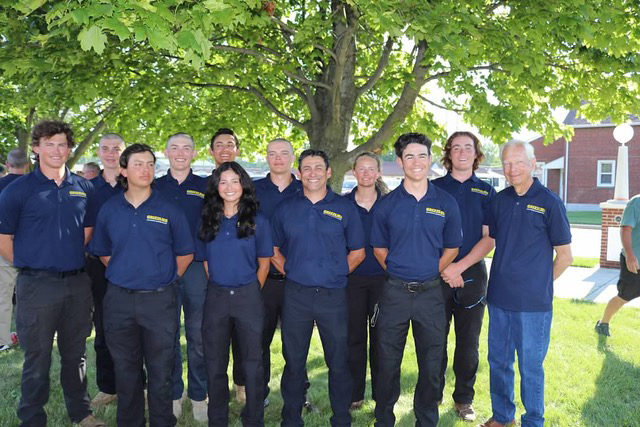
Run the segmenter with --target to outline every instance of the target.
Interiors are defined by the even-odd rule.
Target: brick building
[[[599,203],[612,199],[614,194],[617,151],[620,144],[613,137],[614,124],[608,121],[592,124],[583,119],[576,117],[576,110],[571,110],[563,122],[574,127],[574,137],[568,143],[563,137],[546,146],[542,137],[530,141],[534,147],[539,168],[537,174],[543,184],[560,196],[569,209],[588,209],[599,210]],[[634,136],[627,144],[629,148],[629,192],[630,196],[640,193],[640,118],[632,116],[630,124],[634,127]]]

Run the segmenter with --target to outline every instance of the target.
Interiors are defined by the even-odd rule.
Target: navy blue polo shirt
[[[439,261],[445,248],[459,248],[462,243],[461,218],[455,199],[443,190],[434,185],[429,184],[426,194],[419,201],[404,189],[404,181],[380,201],[374,214],[371,236],[371,245],[375,248],[387,248],[389,252],[386,261],[388,274],[406,281],[427,281],[439,275]]]
[[[436,179],[431,182],[451,195],[455,198],[458,204],[461,216],[463,235],[463,242],[455,261],[458,261],[466,256],[482,237],[482,226],[487,225],[486,212],[492,197],[496,194],[495,189],[489,184],[481,180],[474,174],[464,182],[460,182],[454,178],[449,173],[443,177]]]
[[[159,191],[166,198],[182,209],[186,217],[195,240],[196,240],[204,203],[204,198],[207,188],[207,179],[194,174],[191,171],[183,182],[179,184],[177,180],[173,178],[170,169],[166,175],[155,180],[155,189]],[[204,261],[198,252],[198,261]]]
[[[288,251],[284,268],[288,278],[304,286],[332,288],[346,288],[348,271],[347,255],[349,251],[363,249],[365,241],[361,222],[356,208],[350,201],[328,189],[327,194],[323,199],[314,204],[301,191],[282,202],[271,217],[274,245],[279,248],[286,245]]]
[[[66,170],[65,177],[60,186],[56,185],[55,181],[47,178],[37,166],[35,171],[17,179],[0,194],[0,234],[14,235],[13,249],[14,253],[14,266],[18,268],[26,267],[56,272],[61,272],[79,269],[85,267],[84,250],[84,228],[95,226],[96,216],[96,205],[93,185],[87,180]]]
[[[98,213],[102,206],[108,200],[115,195],[123,192],[124,190],[122,186],[118,183],[114,186],[113,186],[105,180],[103,176],[102,170],[96,177],[91,180],[92,184],[94,185],[96,198],[97,208]]]
[[[270,224],[265,215],[259,212],[255,218],[256,227],[254,235],[240,239],[237,235],[237,226],[238,218],[237,214],[230,218],[222,217],[219,232],[211,242],[204,242],[198,238],[197,244],[205,247],[198,251],[206,253],[205,259],[208,263],[209,283],[215,286],[232,287],[238,287],[257,282],[257,273],[258,265],[257,258],[270,258],[273,254],[273,242],[271,236]]]
[[[294,174],[291,174],[292,181],[281,193],[278,186],[273,183],[270,178],[270,173],[266,177],[253,181],[255,186],[257,196],[260,204],[259,209],[270,219],[277,207],[283,200],[301,191],[302,187],[301,182],[295,178]]]
[[[491,267],[487,298],[489,303],[506,310],[535,312],[552,310],[553,292],[553,247],[571,243],[571,234],[565,208],[559,197],[541,184],[537,178],[524,196],[518,196],[513,187],[508,187],[497,194],[490,206],[488,219],[490,236],[496,240],[496,248]]]
[[[365,249],[366,257],[353,272],[353,274],[365,276],[379,276],[384,275],[384,270],[380,265],[373,253],[373,248],[370,243],[371,230],[374,210],[380,201],[382,196],[379,190],[377,193],[377,199],[370,211],[358,205],[355,198],[356,192],[358,187],[356,186],[353,190],[344,196],[355,205],[360,217],[364,232],[365,240]]]
[[[0,192],[11,183],[21,176],[24,176],[21,174],[8,174],[0,179]]]
[[[106,272],[106,278],[113,284],[132,290],[150,290],[167,285],[177,279],[176,257],[194,253],[194,240],[185,216],[181,209],[176,206],[157,191],[153,190],[151,196],[136,209],[130,204],[122,193],[108,200],[100,210],[90,249],[97,256],[111,256]]]

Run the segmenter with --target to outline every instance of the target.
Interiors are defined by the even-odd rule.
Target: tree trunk
[[[90,145],[93,143],[98,135],[103,131],[106,126],[105,118],[102,118],[95,126],[90,132],[80,143],[74,151],[72,155],[66,163],[71,170],[73,167],[82,156]]]

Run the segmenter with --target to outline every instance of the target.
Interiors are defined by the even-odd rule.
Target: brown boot
[[[492,418],[491,418],[484,423],[477,426],[475,427],[514,427],[515,425],[515,420],[512,421],[505,424],[496,421]]]

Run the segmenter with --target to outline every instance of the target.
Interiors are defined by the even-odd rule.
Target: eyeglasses
[[[475,307],[482,303],[485,299],[484,295],[481,296],[479,300],[471,304],[463,304],[460,300],[458,294],[459,290],[464,288],[455,288],[453,294],[453,301],[456,306],[463,309],[470,309]],[[471,283],[475,281],[474,279],[466,279],[468,280],[464,280],[465,286],[467,283]]]

